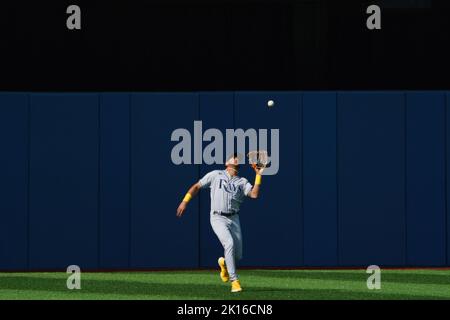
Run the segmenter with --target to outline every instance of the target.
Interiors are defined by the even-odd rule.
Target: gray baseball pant
[[[242,236],[239,218],[238,214],[228,217],[211,213],[210,222],[213,230],[224,248],[224,256],[226,265],[231,281],[237,280],[238,278],[236,271],[236,262],[242,258]]]

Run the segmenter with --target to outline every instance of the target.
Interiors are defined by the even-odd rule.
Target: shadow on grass
[[[90,279],[82,280],[82,289],[73,291],[66,288],[66,279],[60,279],[41,277],[17,276],[1,276],[0,289],[38,291],[47,291],[53,294],[64,294],[62,298],[82,299],[84,294],[92,294],[97,295],[96,299],[104,299],[103,295],[116,295],[113,299],[129,299],[145,297],[149,299],[170,299],[182,297],[186,299],[253,299],[257,300],[280,299],[306,300],[321,299],[329,300],[366,299],[436,299],[436,297],[386,293],[379,291],[369,291],[361,292],[338,289],[295,289],[271,287],[244,287],[244,291],[238,294],[230,294],[228,285],[182,284],[155,282],[144,282],[116,280],[96,280]],[[35,294],[24,293],[23,299],[40,299],[39,292]]]
[[[267,270],[259,270],[251,273],[257,276],[274,278],[295,279],[304,279],[306,280],[311,279],[337,281],[354,281],[358,282],[367,280],[368,274],[363,271],[342,272],[336,271],[325,272],[317,271],[287,271],[279,270],[275,271]],[[416,274],[406,271],[405,272],[399,271],[395,273],[381,271],[381,276],[382,282],[390,282],[410,284],[422,284],[445,285],[450,285],[450,274]]]

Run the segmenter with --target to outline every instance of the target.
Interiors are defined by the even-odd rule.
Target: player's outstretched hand
[[[264,170],[264,168],[259,168],[255,166],[254,169],[256,174],[262,175],[262,174]]]
[[[184,213],[184,210],[185,212],[187,206],[186,202],[182,201],[184,202],[181,202],[177,210],[177,214],[176,215],[177,217],[181,217]]]

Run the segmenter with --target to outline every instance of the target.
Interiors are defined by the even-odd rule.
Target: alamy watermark
[[[217,164],[224,164],[226,160],[225,157],[228,157],[236,151],[239,156],[241,163],[245,164],[247,160],[245,155],[250,151],[261,150],[265,150],[269,152],[269,164],[263,174],[266,175],[275,175],[279,172],[280,156],[279,144],[280,134],[280,129],[257,129],[250,128],[246,130],[240,128],[236,129],[226,129],[224,136],[221,130],[214,128],[210,128],[203,132],[203,125],[202,121],[194,121],[194,133],[193,138],[189,129],[179,128],[173,131],[171,135],[171,141],[178,142],[172,149],[171,154],[172,163],[176,165],[202,164],[204,163],[208,165]],[[209,143],[203,148],[204,142]],[[247,142],[250,147],[246,150]]]
[[[372,265],[367,268],[366,273],[371,274],[368,278],[367,281],[367,288],[370,290],[380,290],[381,288],[381,270],[379,266],[376,265]]]
[[[69,290],[73,290],[75,289],[80,290],[81,288],[81,270],[79,266],[75,265],[71,265],[67,267],[67,271],[66,272],[70,275],[67,280],[66,285]]]

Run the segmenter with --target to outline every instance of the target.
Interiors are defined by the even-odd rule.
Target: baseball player
[[[238,156],[235,154],[225,163],[226,169],[211,171],[190,188],[177,210],[177,216],[181,217],[186,209],[188,203],[201,189],[210,188],[211,203],[210,222],[213,230],[224,248],[224,257],[219,257],[218,262],[220,269],[220,276],[223,282],[231,281],[231,292],[240,292],[242,289],[236,271],[236,262],[242,258],[242,237],[239,216],[239,208],[246,196],[254,199],[258,198],[262,178],[261,174],[263,169],[255,168],[256,175],[254,187],[246,179],[238,176],[239,162]]]

